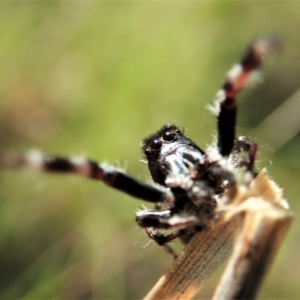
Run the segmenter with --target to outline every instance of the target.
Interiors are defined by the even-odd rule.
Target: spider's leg
[[[151,227],[150,228],[146,228],[146,232],[149,237],[150,238],[155,241],[158,245],[163,246],[168,243],[174,240],[179,237],[185,236],[195,232],[201,230],[201,227],[190,227],[181,229],[173,232],[169,234],[164,235],[158,232],[157,231],[157,230]]]
[[[175,239],[180,236],[182,235],[177,232],[174,232],[166,236],[157,232],[158,231],[151,227],[147,228],[145,228],[145,231],[149,238],[156,242],[158,245],[163,247],[166,252],[172,256],[174,260],[178,257],[178,256],[172,247],[169,245],[167,243]]]
[[[200,225],[199,220],[196,216],[185,216],[185,217],[174,214],[173,215],[171,210],[165,210],[161,211],[140,211],[137,213],[136,220],[139,226],[144,227],[148,237],[155,241],[158,245],[163,246],[168,253],[172,255],[175,260],[177,256],[173,249],[169,245],[165,245],[168,243],[179,237],[186,236],[200,230],[204,227]],[[166,235],[159,232],[158,229],[171,229],[176,230]]]
[[[28,155],[19,155],[9,154],[0,156],[0,167],[13,168],[25,167],[39,170],[47,172],[64,173],[69,173],[93,179],[102,181],[109,186],[126,193],[136,198],[155,203],[160,202],[172,204],[175,196],[167,189],[149,185],[125,173],[121,170],[114,167],[103,165],[87,159],[77,157],[71,158],[67,158],[44,154],[36,150],[28,152]]]
[[[251,141],[244,136],[240,136],[236,139],[234,147],[234,152],[239,155],[241,151],[247,152],[248,156],[249,157],[245,160],[237,161],[237,163],[236,167],[240,168],[241,167],[246,167],[247,174],[250,175],[247,177],[251,177],[248,179],[251,180],[255,175],[254,169],[256,156],[257,152],[257,144]]]
[[[172,256],[174,260],[178,257],[178,256],[174,250],[170,245],[166,244],[162,245],[165,251]]]
[[[237,107],[236,98],[236,94],[245,87],[254,71],[259,68],[265,56],[276,50],[280,47],[278,40],[273,37],[265,37],[257,40],[252,44],[239,64],[237,64],[228,72],[226,80],[222,88],[217,94],[216,109],[218,124],[217,126],[218,130],[218,139],[217,144],[219,152],[222,156],[229,156],[233,148],[235,136],[236,114]]]
[[[164,228],[165,229],[172,229],[180,227],[192,227],[193,228],[197,219],[194,217],[184,218],[180,218],[177,216],[171,217],[172,213],[170,210],[164,210],[160,211],[139,211],[137,214],[136,220],[139,226],[145,227],[145,231],[149,238],[155,241],[159,245],[164,247],[165,251],[169,254],[175,259],[177,258],[177,254],[170,245],[166,244],[180,236],[184,235],[185,231],[183,229],[170,233],[172,234],[165,235],[158,233],[158,229]]]

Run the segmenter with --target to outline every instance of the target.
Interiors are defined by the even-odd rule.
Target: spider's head
[[[142,149],[148,162],[148,167],[154,181],[162,185],[166,185],[165,181],[168,176],[187,176],[197,172],[197,166],[203,163],[204,159],[203,157],[204,153],[193,141],[186,137],[182,131],[176,126],[172,124],[165,125],[154,134],[144,139],[142,143]]]

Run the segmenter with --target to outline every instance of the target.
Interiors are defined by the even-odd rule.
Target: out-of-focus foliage
[[[299,189],[300,163],[299,156],[300,142],[298,134],[277,148],[257,129],[262,121],[300,88],[300,2],[191,1],[183,2],[158,1],[150,2],[70,1],[48,2],[1,2],[0,7],[0,134],[1,150],[23,151],[32,147],[64,155],[83,154],[95,159],[125,166],[128,172],[148,181],[146,166],[139,162],[140,156],[139,141],[167,122],[173,122],[188,129],[187,134],[203,147],[210,142],[215,129],[215,120],[205,108],[213,99],[223,80],[225,72],[234,64],[254,37],[273,31],[282,37],[285,46],[283,52],[270,59],[264,67],[264,82],[256,88],[242,94],[239,100],[239,134],[255,134],[260,146],[259,167],[268,167],[270,175],[282,186],[296,216],[300,212]],[[0,195],[0,299],[92,298],[97,299],[140,299],[172,263],[171,258],[160,248],[147,240],[143,232],[134,223],[134,212],[142,203],[106,187],[100,183],[70,176],[47,175],[24,170],[20,171],[2,171]],[[300,298],[299,283],[300,261],[299,256],[300,238],[299,222],[297,218],[261,291],[261,298],[292,299]],[[201,298],[209,298],[218,279],[216,274],[201,293]],[[293,121],[288,115],[280,115],[276,124],[286,124]]]

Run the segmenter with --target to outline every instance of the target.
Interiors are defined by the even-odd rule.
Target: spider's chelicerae
[[[236,138],[235,133],[237,104],[236,95],[246,84],[255,71],[259,68],[265,56],[274,51],[279,45],[276,39],[268,37],[256,40],[247,51],[240,63],[235,65],[228,73],[225,83],[217,95],[213,110],[217,117],[217,141],[205,152],[181,131],[176,125],[170,124],[165,125],[155,133],[144,139],[142,143],[142,149],[147,160],[149,170],[155,185],[146,184],[116,168],[81,158],[64,158],[51,155],[45,155],[34,150],[25,155],[7,155],[2,157],[2,165],[13,168],[23,166],[50,172],[70,173],[102,181],[109,186],[126,193],[136,198],[150,202],[154,204],[154,210],[143,209],[136,212],[136,221],[139,226],[144,228],[149,238],[162,245],[175,257],[174,253],[167,243],[179,237],[184,243],[188,242],[195,232],[200,230],[214,218],[214,213],[219,197],[236,183],[236,169],[245,169],[246,184],[255,175],[254,168],[257,145],[243,136]]]

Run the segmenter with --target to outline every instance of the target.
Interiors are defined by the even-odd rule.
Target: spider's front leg
[[[236,115],[237,105],[236,96],[239,91],[245,87],[254,71],[259,68],[265,56],[266,56],[280,48],[280,42],[275,38],[270,36],[270,37],[263,38],[256,40],[248,50],[239,64],[237,64],[228,72],[226,80],[222,88],[217,94],[216,107],[214,110],[217,115],[218,123],[217,127],[218,131],[218,137],[217,144],[219,152],[223,157],[227,157],[231,154],[234,144],[235,137]]]
[[[174,200],[174,196],[172,192],[165,188],[152,186],[145,183],[125,173],[121,170],[114,167],[108,166],[80,157],[67,158],[51,155],[44,154],[39,151],[33,150],[24,155],[5,154],[0,156],[0,167],[14,169],[22,167],[39,170],[47,172],[62,173],[68,173],[102,181],[109,186],[128,194],[136,198],[144,200],[153,203],[161,203],[172,204]]]

